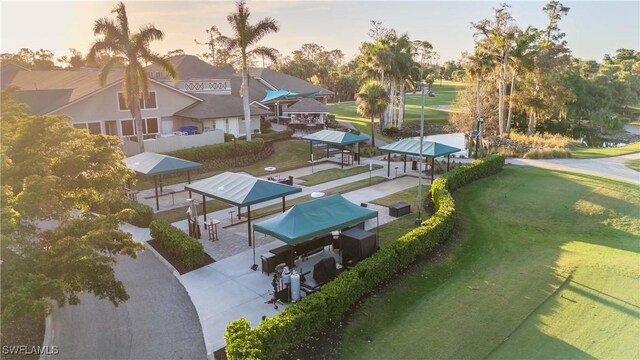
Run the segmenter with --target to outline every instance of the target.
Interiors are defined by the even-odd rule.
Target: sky
[[[316,43],[328,50],[337,49],[344,51],[347,61],[355,56],[361,43],[368,40],[367,33],[371,20],[381,20],[386,28],[395,28],[398,33],[408,33],[412,40],[429,40],[442,61],[459,59],[462,52],[473,50],[473,31],[469,24],[492,16],[493,10],[501,1],[249,1],[248,5],[251,11],[250,21],[254,22],[268,16],[278,21],[281,30],[277,33],[267,35],[259,44],[277,49],[285,56],[305,43]],[[95,37],[92,32],[92,23],[103,16],[113,17],[110,10],[116,5],[115,1],[0,1],[0,49],[1,53],[16,52],[22,47],[51,50],[56,56],[68,55],[70,47],[86,53]],[[573,55],[580,58],[601,61],[605,54],[613,54],[619,47],[640,50],[640,0],[630,1],[561,1],[571,9],[560,25]],[[195,38],[202,42],[208,40],[205,30],[216,24],[223,34],[230,35],[231,30],[225,17],[234,10],[233,1],[125,1],[131,28],[150,23],[165,32],[165,40],[152,42],[152,49],[162,54],[179,48],[190,54],[199,54],[207,51],[207,47],[195,43]],[[522,27],[530,25],[541,28],[547,25],[546,15],[542,10],[544,1],[510,1],[511,12],[517,24]]]

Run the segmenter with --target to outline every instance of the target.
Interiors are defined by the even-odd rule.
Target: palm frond
[[[258,47],[247,53],[248,56],[252,56],[254,55],[266,57],[274,63],[276,63],[278,59],[278,55],[279,53],[277,49],[263,46],[264,47]]]
[[[268,17],[261,20],[256,24],[252,28],[251,35],[248,44],[255,44],[265,36],[270,33],[279,31],[279,27],[277,23],[274,19]]]
[[[112,52],[116,52],[114,45],[110,42],[108,42],[103,39],[99,39],[92,44],[89,51],[87,55],[87,60],[91,62],[95,62],[99,56],[104,53]]]
[[[118,32],[120,33],[128,38],[130,33],[129,28],[128,19],[125,6],[123,2],[119,2],[115,8],[111,12],[116,14],[116,17],[118,21],[117,25],[120,31]]]
[[[145,44],[149,44],[152,40],[162,40],[164,37],[164,32],[156,28],[152,24],[148,24],[141,27],[137,33],[132,36],[132,42],[138,46]]]
[[[148,62],[154,63],[155,64],[162,68],[166,75],[174,81],[179,80],[179,75],[177,70],[174,64],[169,60],[165,57],[155,52],[151,52],[144,48],[144,51],[140,52],[141,57]]]
[[[106,85],[106,81],[109,74],[114,68],[121,67],[124,65],[124,60],[122,57],[116,56],[117,57],[113,57],[100,69],[99,76],[99,81],[101,86],[103,87]]]

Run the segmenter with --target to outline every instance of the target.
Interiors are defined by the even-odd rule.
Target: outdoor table
[[[219,239],[217,231],[217,225],[222,221],[215,219],[209,219],[208,222],[208,230],[209,240],[214,241]]]
[[[276,168],[272,166],[270,166],[263,169],[268,172],[269,172],[269,177],[271,177],[272,173],[272,172],[276,170]]]

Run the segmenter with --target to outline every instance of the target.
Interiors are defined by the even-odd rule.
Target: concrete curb
[[[52,319],[52,315],[48,315],[45,319],[45,331],[43,339],[43,349],[49,349],[54,345],[52,342],[53,338]],[[39,358],[41,360],[46,360],[47,356],[45,354],[41,354]]]
[[[169,269],[176,278],[179,278],[180,276],[179,272],[161,255],[150,245],[146,242],[144,242],[145,249],[146,249],[153,253],[160,261],[162,263]]]

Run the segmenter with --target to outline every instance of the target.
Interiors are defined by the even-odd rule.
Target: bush
[[[220,144],[210,145],[185,149],[175,151],[167,153],[167,155],[197,162],[201,162],[209,160],[228,159],[237,156],[251,155],[262,151],[264,144],[264,140],[258,138],[250,142],[237,140],[236,143],[231,142],[227,142]]]
[[[271,131],[272,127],[272,123],[268,120],[263,117],[261,117],[260,120],[260,132],[263,133],[267,133]]]
[[[163,220],[155,219],[150,223],[151,236],[167,251],[181,260],[187,268],[192,269],[204,263],[204,251],[203,246],[198,240],[191,237],[186,234],[181,230],[173,226],[169,223]]]
[[[390,127],[383,129],[382,132],[383,135],[386,136],[393,138],[397,138],[400,132],[400,131],[397,127],[393,126],[390,126]]]
[[[235,138],[236,137],[232,134],[228,133],[224,133],[224,141],[225,143],[230,142],[232,142]]]
[[[382,153],[379,149],[375,147],[371,147],[370,145],[361,145],[360,148],[360,155],[363,157],[371,157],[379,155]]]
[[[343,273],[316,292],[305,297],[300,302],[291,305],[276,316],[263,320],[253,331],[246,320],[242,318],[230,323],[226,328],[227,355],[229,359],[259,358],[264,359],[276,359],[281,357],[283,353],[301,343],[314,333],[330,324],[338,321],[360,299],[407,267],[417,259],[434,250],[452,231],[455,218],[455,204],[451,192],[470,182],[495,173],[503,167],[505,158],[496,154],[477,161],[467,166],[456,169],[433,182],[430,195],[435,207],[435,214],[426,220],[418,227],[410,231],[395,242],[362,261],[349,271]]]
[[[570,149],[558,148],[553,148],[551,149],[533,149],[524,154],[523,158],[532,159],[543,159],[564,158],[570,158],[572,157]]]
[[[289,129],[284,131],[279,132],[275,131],[267,133],[257,134],[253,136],[254,139],[258,139],[256,138],[262,139],[266,141],[274,141],[278,140],[289,139],[293,135],[293,131]]]
[[[149,227],[153,219],[153,209],[150,207],[132,200],[129,200],[128,208],[133,209],[132,215],[128,218],[128,222],[133,225],[140,227],[145,228]]]

